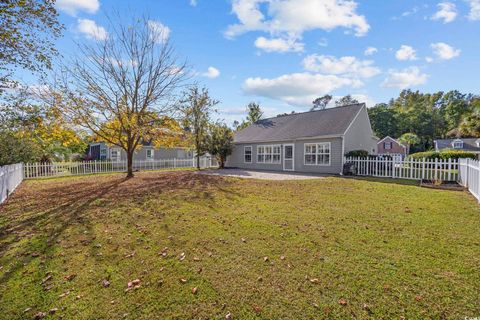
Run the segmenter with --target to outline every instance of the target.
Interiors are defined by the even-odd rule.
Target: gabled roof
[[[479,141],[480,143],[480,138],[456,138],[454,139],[439,139],[434,141],[435,143],[436,149],[440,150],[443,149],[453,149],[453,142],[457,140],[463,142],[463,148],[457,150],[464,150],[471,151],[480,152],[480,147],[477,146],[477,141]]]
[[[313,137],[332,136],[340,136],[344,134],[365,104],[361,103],[352,105],[321,110],[290,114],[261,120],[241,130],[235,134],[234,142],[239,143],[246,142],[279,141]]]
[[[404,148],[406,148],[406,146],[405,145],[401,143],[397,140],[389,136],[387,136],[385,137],[379,141],[378,140],[377,145],[388,139],[389,139],[395,142],[399,145]]]

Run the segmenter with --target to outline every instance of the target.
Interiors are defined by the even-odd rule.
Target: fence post
[[[465,175],[465,187],[469,188],[468,187],[468,177],[470,173],[470,160],[471,159],[467,158],[467,163],[466,165],[467,169],[467,173]]]
[[[422,168],[421,179],[422,181],[425,180],[425,174],[426,160],[424,157],[422,160]]]
[[[392,178],[394,179],[396,178],[395,173],[395,160],[393,156],[392,159]]]

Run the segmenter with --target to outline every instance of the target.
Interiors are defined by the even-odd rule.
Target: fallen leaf
[[[270,259],[266,256],[263,258],[264,262],[268,262],[269,260]]]
[[[73,280],[76,276],[76,274],[71,274],[67,276],[64,278],[68,281],[70,281]]]
[[[418,294],[415,298],[416,301],[422,301],[423,299],[423,297],[419,295]]]
[[[185,253],[181,253],[179,260],[182,261],[185,259]]]
[[[180,279],[178,280],[183,284],[187,283],[187,279],[182,278]]]
[[[317,278],[313,278],[309,280],[312,284],[318,284],[319,283],[319,279]]]
[[[233,317],[230,312],[228,312],[225,317],[226,320],[230,320],[234,318]]]
[[[195,294],[193,295],[197,294],[198,290],[198,289],[199,288],[195,287],[193,288],[192,289],[192,294]]]
[[[261,307],[257,305],[253,305],[253,309],[255,313],[260,314],[262,311],[262,307]]]
[[[44,312],[37,312],[39,313],[35,314],[34,319],[42,319],[48,315]]]
[[[340,299],[338,302],[340,305],[345,306],[347,305],[347,301],[344,299]]]
[[[282,255],[280,258],[281,260],[285,260],[285,256]]]
[[[49,310],[49,314],[55,314],[58,310],[58,308],[53,308]]]
[[[102,282],[102,286],[105,288],[109,287],[110,286],[110,282],[108,280],[104,279]]]

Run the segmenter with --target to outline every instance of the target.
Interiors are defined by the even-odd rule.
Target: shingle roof
[[[366,105],[362,103],[347,106],[331,108],[327,109],[300,113],[297,113],[260,120],[235,134],[234,142],[239,143],[244,142],[267,141],[286,140],[310,137],[338,135],[343,135],[360,110]]]
[[[480,152],[480,147],[477,147],[476,141],[480,139],[478,138],[459,138],[458,141],[459,140],[463,141],[463,148],[457,150],[464,150],[471,151]],[[436,148],[439,150],[444,149],[453,149],[453,141],[454,141],[458,139],[439,139],[440,140],[435,140],[436,144]]]

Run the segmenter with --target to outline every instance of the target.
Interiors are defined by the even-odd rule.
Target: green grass
[[[122,175],[110,175],[26,181],[0,210],[0,319],[32,319],[35,314],[57,308],[56,313],[46,318],[83,319],[223,319],[229,311],[235,319],[401,319],[460,319],[480,316],[480,210],[475,200],[466,192],[426,189],[405,181],[331,178],[300,181],[266,181],[197,175],[193,172],[139,173],[134,179],[124,180]],[[127,291],[127,282],[140,278],[140,287]],[[109,280],[109,287],[102,286],[103,280]]]

